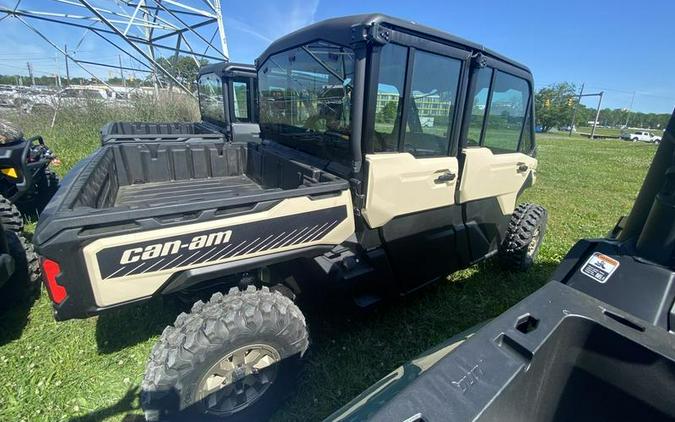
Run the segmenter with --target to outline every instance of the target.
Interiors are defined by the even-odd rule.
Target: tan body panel
[[[105,238],[94,241],[83,249],[83,253],[97,306],[103,307],[152,295],[176,272],[238,260],[317,245],[336,245],[341,243],[355,232],[353,209],[350,191],[345,190],[340,195],[313,200],[307,197],[288,198],[266,211],[168,228]],[[248,253],[204,263],[175,268],[144,274],[139,274],[113,279],[102,279],[96,253],[106,248],[146,241],[165,239],[172,236],[176,236],[221,228],[225,229],[241,224],[268,220],[274,218],[300,214],[329,208],[344,205],[348,216],[320,238],[304,243],[269,249],[262,252]]]
[[[409,153],[366,154],[368,177],[365,206],[362,211],[366,221],[371,228],[381,227],[395,217],[416,212],[437,208],[454,204],[456,178],[452,181],[441,183],[435,182],[439,175],[449,171],[456,175],[458,170],[458,160],[454,157],[416,158]]]
[[[515,208],[517,196],[531,172],[534,178],[536,174],[537,159],[522,153],[493,154],[490,149],[483,147],[470,147],[463,150],[464,162],[458,197],[459,204],[475,200],[493,197],[497,198],[504,215],[511,214]],[[527,170],[520,171],[521,164],[527,166]]]

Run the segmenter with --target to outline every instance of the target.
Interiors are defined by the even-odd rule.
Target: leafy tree
[[[570,124],[572,117],[574,103],[576,103],[576,89],[575,85],[567,82],[562,82],[551,86],[540,89],[535,96],[535,113],[537,125],[541,126],[543,131],[546,132],[555,127],[565,126]]]
[[[198,65],[192,57],[179,55],[177,56],[171,56],[167,58],[163,57],[157,59],[158,64],[167,71],[183,85],[192,89],[196,89],[196,80],[200,66],[206,65],[207,61],[202,59]],[[158,72],[157,76],[163,84],[170,85],[170,79],[160,72]]]
[[[397,105],[395,101],[390,101],[385,104],[377,114],[376,118],[379,122],[386,123],[393,123],[396,117],[397,109]]]

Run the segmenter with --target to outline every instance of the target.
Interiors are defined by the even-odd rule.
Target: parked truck
[[[110,124],[103,131],[101,148],[73,168],[42,215],[34,236],[43,263],[45,283],[53,301],[56,319],[84,318],[167,294],[193,298],[194,306],[166,328],[151,353],[142,385],[142,404],[149,421],[178,412],[256,421],[270,413],[294,383],[296,365],[310,344],[306,320],[293,298],[321,292],[330,298],[347,297],[366,307],[388,296],[409,293],[452,272],[494,256],[511,269],[524,270],[532,265],[545,234],[547,213],[540,205],[517,203],[518,196],[536,181],[532,75],[527,67],[472,42],[418,24],[377,14],[330,19],[302,29],[273,42],[256,61],[256,74],[228,76],[217,64],[199,71],[201,122],[188,124]]]
[[[633,131],[631,132],[622,132],[621,138],[625,140],[630,140],[633,142],[639,142],[637,141],[643,142],[659,144],[661,140],[661,136],[655,135],[654,133],[647,131]]]

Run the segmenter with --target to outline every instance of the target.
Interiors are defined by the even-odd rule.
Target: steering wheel
[[[31,185],[35,170],[47,165],[51,160],[47,158],[41,158],[33,162],[28,162],[29,154],[34,142],[37,141],[43,148],[45,145],[43,138],[39,135],[27,139],[26,141],[21,154],[21,163],[22,167],[21,172],[24,181],[16,183],[17,188],[20,193],[22,193],[28,189]]]

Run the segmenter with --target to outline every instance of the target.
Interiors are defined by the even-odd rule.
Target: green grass
[[[653,145],[587,140],[575,137],[539,135],[539,167],[537,183],[521,200],[541,203],[549,210],[549,228],[538,262],[529,273],[509,274],[488,262],[454,274],[448,280],[422,290],[414,295],[389,302],[365,314],[343,313],[339,303],[313,307],[307,311],[312,344],[295,394],[276,415],[275,420],[318,420],[337,408],[397,366],[439,342],[479,322],[496,316],[542,285],[569,248],[578,238],[602,236],[609,231],[620,216],[628,212],[655,150]],[[165,325],[172,322],[179,308],[170,300],[156,300],[85,320],[55,323],[45,291],[37,301],[14,303],[0,318],[0,420],[101,420],[128,421],[139,414],[137,395],[148,353]],[[24,128],[28,135],[40,131],[63,159],[62,174],[79,159],[98,146],[98,128],[106,116],[87,117],[70,120],[65,119],[49,130],[49,121],[24,120]]]
[[[621,129],[615,128],[606,128],[596,127],[595,134],[599,136],[612,136],[619,137],[621,134]],[[577,129],[577,133],[590,134],[592,131],[592,127],[579,126]]]

